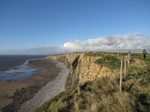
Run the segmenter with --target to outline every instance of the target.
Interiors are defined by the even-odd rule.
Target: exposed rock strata
[[[49,83],[36,94],[33,99],[30,100],[22,105],[20,110],[18,111],[21,112],[30,112],[42,105],[45,102],[52,97],[63,91],[65,87],[63,86],[65,85],[67,89],[74,85],[79,83],[83,83],[90,80],[93,80],[98,77],[103,77],[108,76],[114,72],[111,68],[103,66],[99,65],[101,64],[96,64],[95,61],[100,58],[103,58],[99,56],[90,56],[86,54],[88,53],[70,53],[72,54],[67,54],[51,55],[46,57],[46,59],[50,59],[62,62],[64,64],[63,66],[60,62],[57,66],[61,68],[61,72],[59,73],[58,77]],[[67,77],[67,81],[66,82],[66,77]],[[69,70],[70,68],[70,72]],[[66,85],[64,84],[66,83]]]
[[[70,54],[53,55],[51,55],[46,57],[47,59],[51,59],[60,61],[64,63],[68,68],[70,68],[69,76],[67,77],[66,88],[68,88],[74,85],[74,84],[83,83],[90,80],[93,80],[98,77],[104,77],[109,75],[113,72],[115,71],[110,68],[103,66],[100,65],[95,63],[96,60],[103,57],[98,56],[88,56],[87,53],[72,53]]]

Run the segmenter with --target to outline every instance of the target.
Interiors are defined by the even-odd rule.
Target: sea
[[[37,69],[32,68],[27,65],[29,60],[38,59],[44,58],[47,56],[45,55],[0,55],[0,79],[3,80],[17,79],[21,78],[25,78],[29,77],[33,75],[33,73],[37,71]]]

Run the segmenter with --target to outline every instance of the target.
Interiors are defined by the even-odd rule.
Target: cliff
[[[131,56],[130,65],[127,66],[127,74],[123,73],[122,87],[122,91],[123,92],[119,91],[120,79],[118,72],[121,64],[118,58],[117,53],[110,53],[90,52],[85,53],[74,53],[70,54],[58,55],[48,56],[47,59],[51,59],[60,60],[68,65],[70,69],[70,73],[67,79],[66,87],[70,88],[64,91],[52,98],[47,101],[47,102],[33,112],[116,112],[116,110],[119,112],[150,112],[150,58],[150,54],[147,54],[147,58],[143,59],[142,53],[136,53]],[[120,53],[121,59],[128,54],[126,53]],[[103,77],[101,78],[95,78],[97,77]],[[81,84],[75,84],[79,82]]]
[[[103,57],[102,52],[96,53],[98,52],[86,52],[84,53],[79,53],[63,54],[51,55],[46,57],[46,59],[58,60],[59,61],[63,62],[70,70],[70,72],[67,78],[66,87],[67,88],[69,88],[76,84],[81,83],[83,83],[87,81],[91,81],[98,77],[104,77],[108,76],[114,72],[118,71],[114,69],[112,69],[108,66],[104,66],[95,62],[99,59],[103,59]]]

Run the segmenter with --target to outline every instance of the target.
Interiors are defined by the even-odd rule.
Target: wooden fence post
[[[127,74],[127,70],[126,61],[128,60],[124,59],[124,76],[128,75]]]
[[[126,61],[126,76],[128,73],[128,67],[129,65],[128,60],[128,56],[125,57]]]
[[[129,67],[131,56],[131,52],[129,50],[128,55],[128,65]]]
[[[120,70],[120,86],[119,91],[122,92],[122,73],[123,63],[123,59],[121,59],[121,63]]]

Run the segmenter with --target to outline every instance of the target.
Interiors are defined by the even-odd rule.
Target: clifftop
[[[126,53],[119,53],[119,57],[117,53],[92,52],[91,52],[84,53],[74,53],[70,54],[58,55],[48,56],[47,59],[51,59],[60,60],[66,64],[70,69],[70,73],[67,79],[68,80],[66,83],[67,90],[57,95],[48,101],[34,112],[42,112],[40,111],[47,112],[117,112],[115,111],[122,112],[149,112],[150,110],[150,55],[148,52],[146,60],[145,58],[144,60],[142,54],[136,53],[132,55],[130,61],[130,65],[127,65],[127,70],[125,76],[125,72],[123,69],[122,92],[119,91],[119,84],[120,76],[119,78],[120,64],[121,59],[128,54]]]
[[[64,63],[70,70],[69,76],[68,76],[66,84],[66,88],[69,88],[76,84],[81,83],[83,83],[87,81],[91,81],[95,79],[96,78],[101,77],[105,77],[118,71],[119,68],[114,68],[114,66],[109,65],[108,67],[106,63],[108,63],[110,64],[113,59],[113,64],[115,64],[114,61],[114,59],[118,61],[117,58],[117,54],[112,53],[98,52],[86,52],[84,53],[77,53],[65,54],[55,55],[51,55],[45,58],[47,59],[51,59],[60,61]],[[119,65],[120,67],[120,63],[119,61]],[[117,63],[118,65],[118,62]]]

